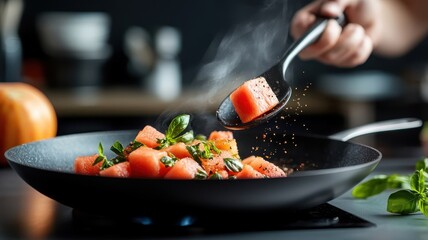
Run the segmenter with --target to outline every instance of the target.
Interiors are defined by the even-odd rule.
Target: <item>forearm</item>
[[[411,49],[425,37],[428,32],[428,1],[424,0],[379,0],[380,6],[379,16],[381,25],[379,34],[374,46],[375,53],[386,56],[399,56],[407,52]]]

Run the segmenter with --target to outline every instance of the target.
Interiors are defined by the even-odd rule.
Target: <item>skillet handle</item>
[[[404,118],[400,119],[389,120],[372,123],[347,130],[336,133],[329,136],[328,138],[343,141],[347,141],[353,138],[367,134],[381,132],[398,130],[414,128],[420,127],[424,124],[420,119],[412,118]]]

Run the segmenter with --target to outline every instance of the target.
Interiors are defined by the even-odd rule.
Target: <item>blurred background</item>
[[[139,128],[171,110],[194,113],[202,113],[214,116],[219,102],[233,86],[275,64],[292,41],[287,28],[294,12],[310,1],[210,0],[145,0],[64,1],[44,0],[0,0],[2,35],[0,81],[22,81],[30,83],[43,90],[55,107],[59,122],[58,135],[80,132]],[[294,91],[290,105],[286,112],[287,126],[296,131],[326,135],[355,126],[375,121],[395,118],[414,117],[428,120],[428,42],[424,41],[415,49],[403,57],[390,59],[373,56],[362,66],[351,69],[340,69],[324,65],[317,62],[295,60],[286,79],[292,83]],[[407,150],[419,145],[419,129],[379,134],[361,138],[362,142],[374,145],[384,150],[384,155],[399,154],[397,146],[405,155]]]

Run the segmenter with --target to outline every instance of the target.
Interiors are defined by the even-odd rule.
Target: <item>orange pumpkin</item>
[[[54,137],[57,133],[57,117],[54,109],[48,98],[37,88],[25,83],[16,82],[12,83],[0,83],[0,165],[8,165],[3,153],[8,149],[14,146],[38,140]]]

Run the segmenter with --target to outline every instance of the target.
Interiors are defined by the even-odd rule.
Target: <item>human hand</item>
[[[375,16],[379,14],[380,8],[378,1],[370,0],[317,0],[307,5],[298,11],[293,18],[291,24],[291,33],[294,38],[300,37],[315,21],[317,16],[333,17],[337,17],[343,12],[347,17],[348,24],[343,28],[334,20],[330,20],[324,32],[320,37],[318,41],[304,49],[299,55],[304,60],[314,59],[326,64],[342,67],[354,67],[364,63],[370,56],[379,37],[379,22]]]

